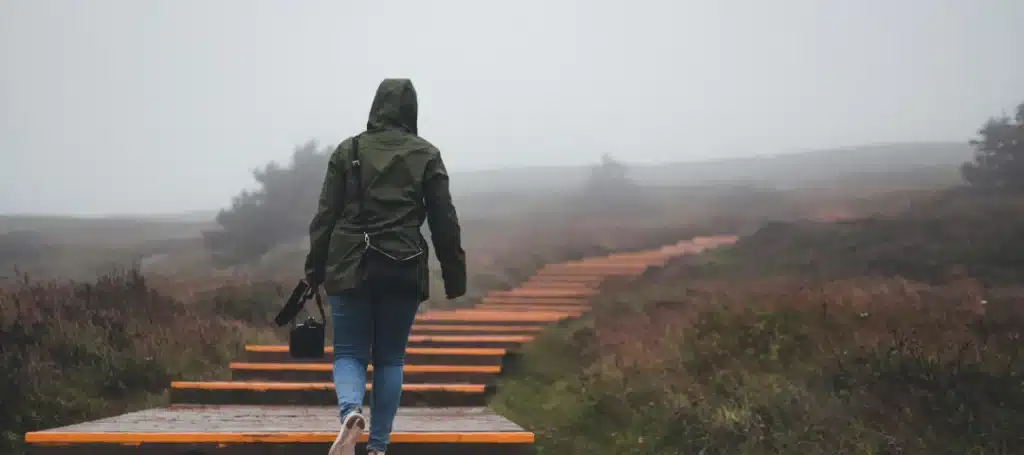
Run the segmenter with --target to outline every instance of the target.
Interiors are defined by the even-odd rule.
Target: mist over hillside
[[[814,187],[838,189],[853,185],[861,189],[875,185],[884,190],[898,184],[912,187],[953,184],[960,181],[958,166],[971,158],[972,150],[967,143],[923,143],[911,143],[867,145],[807,152],[688,162],[662,163],[631,163],[628,154],[614,157],[627,165],[630,178],[639,185],[650,187],[695,187],[719,184],[762,187],[766,189],[796,189]],[[466,216],[477,218],[523,209],[536,208],[541,193],[550,198],[552,191],[574,191],[584,185],[591,171],[590,166],[549,166],[500,169],[452,173],[452,191]],[[206,209],[176,214],[143,214],[114,216],[99,218],[76,218],[73,225],[62,225],[60,229],[109,229],[111,221],[144,222],[159,222],[160,237],[169,230],[177,237],[186,232],[191,236],[199,232],[185,225],[212,223],[217,209]],[[47,231],[72,219],[59,216],[30,216],[8,215],[0,219],[0,233],[15,230]]]
[[[750,184],[779,189],[794,189],[853,179],[883,179],[887,175],[919,178],[923,175],[934,175],[941,179],[958,180],[957,167],[971,158],[972,150],[967,143],[923,143],[881,144],[784,154],[688,162],[641,164],[631,163],[628,154],[614,156],[629,166],[630,177],[639,184],[644,186],[726,184]],[[587,178],[589,169],[581,166],[552,166],[453,173],[452,180],[453,192],[463,197],[476,192],[496,192],[565,189],[579,187]]]

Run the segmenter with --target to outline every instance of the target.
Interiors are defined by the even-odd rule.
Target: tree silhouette
[[[577,209],[593,214],[605,215],[637,213],[642,211],[647,207],[639,186],[628,176],[628,170],[627,166],[608,154],[603,154],[599,164],[594,165],[586,182]]]
[[[253,175],[259,187],[254,191],[245,190],[233,198],[231,207],[220,211],[215,219],[221,230],[204,232],[205,243],[217,263],[224,265],[236,264],[256,259],[280,243],[292,240],[307,234],[308,224],[315,210],[325,170],[333,147],[318,148],[316,141],[310,141],[294,149],[290,164],[284,167],[273,161],[260,169],[253,170]]]
[[[1024,102],[1017,106],[1016,115],[1012,118],[1005,116],[989,119],[979,131],[980,137],[969,141],[975,148],[974,160],[961,165],[961,174],[966,181],[973,186],[981,188],[1019,190],[1024,189]]]

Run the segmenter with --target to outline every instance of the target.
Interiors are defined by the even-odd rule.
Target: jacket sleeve
[[[325,272],[331,234],[341,209],[343,185],[343,172],[339,159],[343,156],[341,143],[332,155],[328,164],[321,190],[316,211],[309,225],[310,249],[305,262],[305,273],[307,281],[312,285],[321,285],[325,278]]]
[[[438,153],[427,164],[424,179],[424,196],[428,223],[436,256],[440,264],[447,298],[460,297],[466,293],[467,282],[465,253],[461,244],[461,230],[455,208],[452,201],[449,186],[449,177],[441,157]]]

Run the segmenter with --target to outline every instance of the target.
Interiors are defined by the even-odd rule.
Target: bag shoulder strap
[[[310,288],[308,293],[303,296],[299,305],[300,307],[304,306],[304,303],[310,299],[311,295],[315,301],[321,316],[321,323],[326,325],[327,321],[326,315],[321,295],[318,289],[314,289]],[[298,318],[294,316],[291,320],[291,326],[298,326]]]
[[[326,325],[327,321],[325,312],[321,296],[318,290],[314,292],[314,296],[319,312],[321,315],[321,320],[324,325]]]
[[[354,192],[352,196],[356,198],[358,205],[358,210],[355,216],[356,220],[359,218],[363,210],[363,196],[362,171],[359,148],[358,134],[352,138],[352,145],[350,151],[350,168],[354,175],[352,176],[354,184],[353,187]]]

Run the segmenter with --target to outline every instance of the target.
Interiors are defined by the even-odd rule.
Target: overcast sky
[[[375,87],[385,77],[411,77],[420,95],[420,134],[437,145],[452,171],[530,165],[591,163],[604,151],[636,163],[782,152],[884,141],[967,140],[987,117],[1011,110],[1024,96],[1024,0],[664,0],[371,1],[255,0],[0,0],[0,213],[108,213],[169,212],[218,208],[252,182],[250,169],[272,160],[286,161],[295,145],[313,138],[332,143],[363,129]]]

